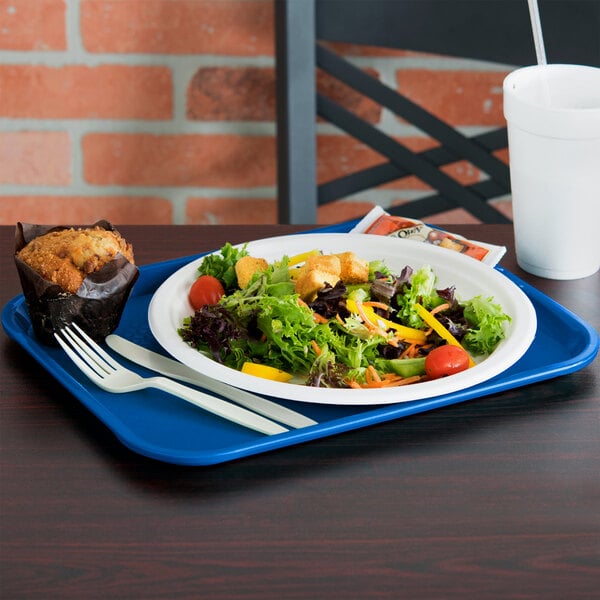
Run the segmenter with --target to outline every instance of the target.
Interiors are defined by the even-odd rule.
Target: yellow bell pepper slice
[[[271,366],[247,361],[243,365],[241,371],[243,373],[279,382],[287,382],[294,376],[284,371]]]
[[[438,321],[435,317],[420,304],[416,302],[415,306],[417,313],[422,319],[429,326],[449,344],[462,348],[464,350],[463,346],[459,342],[443,324]],[[469,367],[476,365],[469,355]]]
[[[311,256],[318,255],[322,253],[318,250],[314,249],[293,256],[288,259],[289,275],[291,280],[294,281],[296,280],[301,272],[302,267],[304,262]]]
[[[288,262],[288,266],[294,266],[300,263],[305,262],[307,258],[311,256],[320,254],[321,252],[316,249],[315,249],[295,255],[289,258]]]
[[[391,329],[395,330],[398,336],[403,339],[413,341],[424,344],[427,338],[425,332],[390,321],[378,315],[372,307],[362,305],[361,309],[363,313],[373,325],[380,327],[384,326],[386,330]],[[356,314],[360,314],[356,301],[350,298],[345,302],[348,310]]]

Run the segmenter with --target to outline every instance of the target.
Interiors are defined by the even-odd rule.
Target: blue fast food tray
[[[107,426],[125,446],[142,455],[168,463],[193,466],[217,464],[325,437],[485,396],[574,372],[591,363],[598,353],[599,339],[595,330],[577,316],[501,267],[495,267],[527,294],[537,312],[538,328],[533,345],[516,364],[491,380],[460,391],[428,399],[392,405],[368,406],[347,406],[323,405],[281,400],[277,401],[316,420],[317,425],[272,436],[266,436],[231,423],[157,390],[146,390],[124,394],[111,394],[96,387],[77,369],[60,349],[40,344],[34,336],[23,295],[13,298],[2,311],[2,324],[7,334],[18,343],[72,394]],[[159,352],[163,352],[149,330],[147,315],[148,306],[154,291],[170,275],[201,254],[141,267],[140,276],[129,299],[117,332],[124,337]],[[149,371],[118,358],[142,375],[151,375]],[[325,229],[340,232],[348,231],[347,224]],[[569,330],[568,339],[561,334]]]

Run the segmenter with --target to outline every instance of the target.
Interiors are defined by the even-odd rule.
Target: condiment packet
[[[427,224],[419,220],[391,215],[379,206],[375,206],[349,233],[362,233],[395,237],[434,245],[464,254],[491,266],[495,266],[506,252],[506,247],[489,244],[484,242],[469,240],[464,237]]]

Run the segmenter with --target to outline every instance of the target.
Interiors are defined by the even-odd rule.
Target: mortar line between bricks
[[[67,49],[39,51],[33,50],[0,50],[0,60],[3,64],[20,63],[53,66],[80,65],[95,66],[99,64],[129,64],[133,66],[165,66],[174,68],[192,61],[199,67],[256,67],[269,68],[275,66],[275,58],[271,56],[254,56],[203,54],[115,53],[99,53],[87,51],[83,45],[77,23],[78,14],[69,13],[67,19]],[[373,68],[379,71],[388,70],[414,70],[421,69],[445,71],[492,71],[501,72],[515,69],[515,65],[449,57],[428,56],[420,57],[359,57],[343,55],[348,61],[360,68]]]
[[[78,128],[69,130],[68,132],[71,144],[71,158],[70,162],[71,166],[71,173],[72,181],[70,186],[71,188],[75,187],[76,188],[84,184],[83,165],[82,133]]]
[[[80,21],[80,1],[74,2],[68,0],[65,4],[65,17],[66,39],[67,50],[64,52],[70,57],[74,57],[80,60],[85,57],[85,52],[83,46],[79,25]],[[40,60],[37,56],[35,60]]]
[[[111,133],[118,134],[129,133],[133,134],[182,135],[189,134],[257,136],[275,136],[275,122],[223,121],[201,121],[185,120],[177,121],[173,119],[158,121],[127,119],[52,119],[0,118],[0,128],[1,132],[30,130],[43,131],[66,131],[73,130],[80,125],[85,128],[85,133]]]
[[[175,119],[166,121],[89,119],[28,119],[0,118],[0,132],[15,132],[27,130],[44,131],[73,131],[80,123],[85,129],[82,133],[146,134],[153,135],[209,135],[274,136],[276,132],[275,122],[265,121],[260,122],[238,121],[197,121],[184,119],[180,121]],[[389,134],[400,137],[428,137],[413,126],[402,123],[389,111],[389,117],[376,126]],[[466,136],[478,135],[496,128],[496,126],[468,125],[455,128]],[[318,135],[346,135],[340,130],[330,123],[317,123],[317,131]]]
[[[177,68],[182,64],[195,60],[197,68],[204,67],[248,67],[273,68],[275,63],[273,57],[263,56],[251,57],[235,56],[183,54],[179,55],[131,53],[91,53],[82,46],[76,49],[39,51],[22,51],[0,50],[0,64],[5,65],[18,64],[54,67],[73,66],[85,66],[92,67],[102,65],[153,66]]]
[[[151,196],[163,197],[168,195],[181,193],[187,196],[204,196],[214,198],[220,197],[253,198],[275,197],[276,186],[243,187],[237,188],[222,188],[195,186],[158,185],[150,186],[118,184],[102,185],[79,182],[77,184],[67,185],[60,185],[4,184],[0,183],[0,196],[19,196],[42,195],[68,197],[79,196],[90,196],[107,197],[119,195],[142,197]]]

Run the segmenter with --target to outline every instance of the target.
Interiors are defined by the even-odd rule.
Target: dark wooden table
[[[134,455],[3,332],[0,336],[1,548],[0,598],[7,599],[107,599],[238,598],[242,599],[491,598],[597,599],[600,586],[600,384],[598,361],[577,373],[527,387],[295,447],[208,468],[176,467]],[[223,227],[219,226],[122,226],[121,231],[133,242],[139,264],[183,256],[241,241],[294,231],[292,226]],[[520,272],[510,249],[502,264],[591,323],[600,328],[599,276],[568,282],[543,280]],[[0,299],[2,306],[21,291],[12,259],[13,227],[0,227]],[[462,234],[512,247],[512,228],[501,226],[454,226]]]

